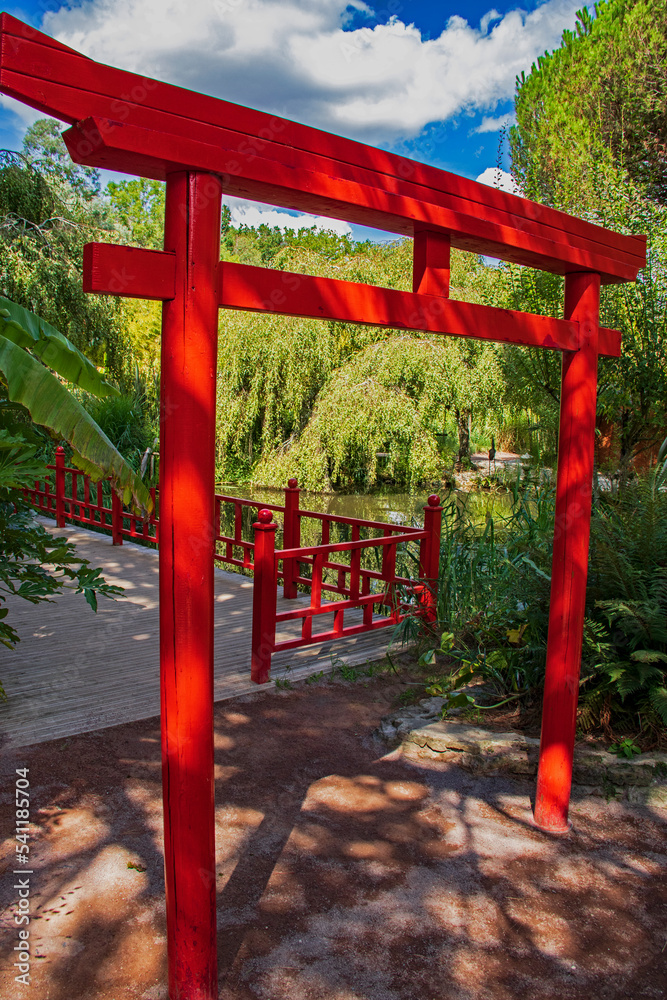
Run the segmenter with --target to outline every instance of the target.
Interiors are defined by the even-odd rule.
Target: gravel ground
[[[399,749],[390,753],[373,733],[398,692],[383,678],[364,685],[323,683],[283,692],[269,691],[216,706],[216,797],[220,995],[225,1000],[547,1000],[636,1000],[667,995],[667,812],[598,798],[574,800],[571,835],[551,838],[530,826],[531,783],[500,776],[475,776],[450,763],[406,760]],[[0,881],[0,994],[8,1000],[163,1000],[166,996],[166,949],[163,894],[159,723],[149,720],[4,753],[2,760],[2,877]],[[16,768],[28,767],[31,786],[30,986],[14,982],[17,943],[13,799]]]

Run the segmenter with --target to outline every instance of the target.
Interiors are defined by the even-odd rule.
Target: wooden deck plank
[[[0,705],[0,737],[4,745],[23,746],[155,716],[159,713],[159,661],[158,552],[130,543],[114,547],[109,536],[70,526],[57,532],[75,543],[80,554],[102,569],[107,582],[124,586],[125,596],[115,602],[100,598],[97,616],[87,607],[82,596],[69,591],[49,603],[34,605],[17,598],[8,599],[9,619],[22,638],[15,651],[0,650],[0,677],[10,700]],[[215,568],[215,666],[214,693],[216,702],[262,689],[250,681],[250,635],[253,579]],[[336,656],[351,665],[381,658],[388,647],[391,628],[319,645],[278,653],[273,656],[272,677],[299,680],[320,671],[329,672]],[[298,636],[300,623],[291,622],[280,625],[278,641]],[[294,608],[296,602],[278,598],[278,611]],[[360,612],[347,612],[346,625],[360,621]],[[318,627],[332,621],[332,615],[319,618]],[[42,522],[56,534],[51,521]]]

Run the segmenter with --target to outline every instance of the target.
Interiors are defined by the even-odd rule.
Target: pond
[[[365,494],[323,494],[300,491],[300,509],[388,523],[423,526],[423,511],[432,490],[414,493],[396,492]],[[474,518],[484,521],[487,510],[508,505],[511,494],[475,492],[471,493],[443,489],[440,495],[443,504],[456,497],[460,503],[466,503]],[[239,486],[235,484],[221,484],[215,487],[217,492],[228,495],[282,506],[284,502],[283,490],[261,487]]]
[[[393,492],[370,494],[321,494],[302,491],[299,498],[301,510],[393,524],[423,527],[424,511],[430,492],[425,490],[417,493]],[[447,505],[453,501],[466,506],[474,521],[484,524],[488,512],[506,507],[512,494],[444,490],[440,500]],[[278,506],[284,506],[284,491],[277,489],[242,486],[235,484],[217,484],[216,493]],[[398,545],[396,555],[398,576],[417,577],[419,564],[419,542],[403,542]],[[322,525],[319,519],[302,518],[300,544],[305,547],[321,544]],[[222,505],[220,513],[220,533],[231,538],[235,533],[233,504]],[[381,570],[382,552],[376,548],[363,548],[360,562],[364,569]],[[256,520],[256,511],[250,507],[244,507],[241,516],[241,537],[251,541],[254,536],[253,524]],[[348,542],[352,536],[349,525],[331,523],[329,539],[331,543]],[[278,526],[275,537],[276,548],[281,549],[284,544],[281,514],[276,514],[275,519]],[[380,529],[361,528],[361,539],[377,537],[382,533]],[[324,570],[323,583],[336,583],[336,571]],[[301,575],[310,577],[309,565],[301,564]],[[249,571],[226,564],[225,568],[245,573]],[[226,551],[224,543],[217,543],[220,554]],[[240,550],[234,549],[235,558],[242,556]]]

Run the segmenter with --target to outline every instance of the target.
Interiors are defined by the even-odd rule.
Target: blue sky
[[[545,51],[557,47],[564,28],[572,28],[582,0],[499,0],[494,4],[456,0],[386,0],[380,3],[354,0],[82,0],[64,5],[55,0],[27,0],[4,9],[99,61],[261,109],[392,150],[472,178],[492,182],[498,157],[500,126],[511,121],[515,77]],[[38,115],[3,97],[0,106],[0,146],[19,150],[25,129]],[[289,217],[248,203],[232,203],[234,221],[290,224]],[[365,235],[355,226],[354,236]]]

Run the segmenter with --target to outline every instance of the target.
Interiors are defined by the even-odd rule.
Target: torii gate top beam
[[[645,238],[638,236],[624,236],[514,195],[345,138],[100,64],[40,33],[7,14],[0,15],[0,91],[74,126],[64,136],[74,161],[160,179],[177,170],[194,169],[222,174],[225,193],[293,209],[314,213],[409,236],[424,230],[446,234],[454,247],[561,274],[585,271],[599,273],[603,284],[634,280],[645,263]]]

